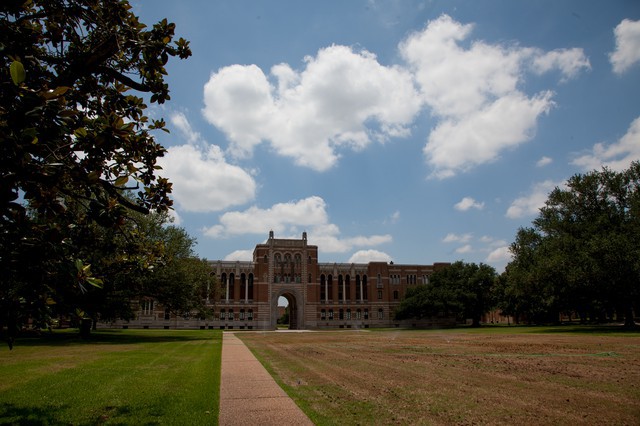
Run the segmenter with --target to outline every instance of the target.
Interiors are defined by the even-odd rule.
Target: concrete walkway
[[[224,332],[222,349],[219,423],[221,426],[238,425],[314,425],[311,421],[277,384],[274,380],[241,340],[236,337],[232,332]]]

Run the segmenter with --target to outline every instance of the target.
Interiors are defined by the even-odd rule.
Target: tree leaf
[[[16,86],[22,83],[26,78],[26,73],[24,67],[22,63],[18,61],[13,61],[10,66],[10,72],[12,80]]]
[[[86,280],[86,282],[93,286],[98,288],[102,288],[103,282],[101,279],[93,277],[87,277]]]
[[[129,177],[125,175],[124,176],[120,176],[115,182],[115,186],[121,186],[125,185],[128,181]]]

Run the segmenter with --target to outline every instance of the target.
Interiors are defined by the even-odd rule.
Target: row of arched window
[[[254,277],[253,273],[246,274],[242,272],[236,285],[236,277],[234,273],[222,273],[220,277],[221,281],[222,290],[220,293],[220,300],[252,300],[254,297]],[[237,285],[240,288],[236,288]]]
[[[334,293],[337,297],[337,300],[341,301],[358,300],[368,300],[368,291],[367,276],[365,275],[360,276],[359,274],[355,276],[355,282],[352,289],[352,284],[350,275],[345,275],[339,274],[335,280],[332,274],[321,274],[320,279],[320,285],[319,294],[321,302],[322,301],[334,300]]]

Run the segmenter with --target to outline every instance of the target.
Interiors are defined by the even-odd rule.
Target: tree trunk
[[[631,304],[630,303],[626,306],[625,313],[625,320],[624,327],[628,329],[633,329],[636,327],[634,319],[634,312]]]
[[[80,330],[80,338],[85,339],[89,338],[91,332],[92,320],[89,318],[83,318],[81,319]]]

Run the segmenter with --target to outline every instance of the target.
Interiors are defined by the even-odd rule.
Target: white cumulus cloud
[[[461,254],[468,253],[472,251],[472,246],[468,244],[466,245],[465,245],[456,249],[455,252],[459,254]]]
[[[177,207],[185,211],[198,212],[210,212],[219,211],[232,206],[244,204],[254,199],[256,190],[256,184],[254,178],[242,168],[228,163],[225,158],[224,154],[218,146],[209,144],[201,138],[200,134],[193,130],[184,114],[179,113],[172,116],[171,123],[179,129],[183,137],[187,138],[187,144],[169,147],[165,156],[159,159],[158,163],[162,168],[162,175],[170,180],[173,184],[172,196],[177,201]]]
[[[591,69],[590,63],[583,50],[579,48],[573,48],[571,49],[558,49],[546,53],[537,49],[533,51],[537,52],[533,58],[533,70],[540,74],[551,71],[555,69],[560,70],[563,76],[563,82],[578,75],[582,70]]]
[[[479,210],[483,209],[484,207],[484,202],[479,202],[474,199],[471,197],[464,197],[461,201],[455,204],[454,206],[455,210],[466,211],[473,208]]]
[[[473,237],[473,235],[469,233],[465,234],[461,234],[449,233],[444,237],[442,241],[445,243],[466,243],[470,241]]]
[[[510,251],[509,246],[500,246],[491,251],[487,257],[486,260],[487,263],[495,263],[509,261],[512,259],[512,254]]]
[[[245,66],[235,65],[225,67],[212,74],[204,89],[205,106],[203,113],[206,119],[223,131],[231,142],[230,152],[237,157],[249,156],[257,144],[267,140],[278,154],[292,158],[296,164],[319,171],[328,170],[338,161],[340,149],[360,150],[375,140],[407,136],[410,124],[420,109],[421,103],[410,73],[400,67],[380,65],[374,54],[364,50],[359,52],[349,47],[335,45],[318,50],[316,57],[305,57],[305,68],[300,72],[285,64],[273,66],[268,76],[256,65]],[[370,130],[366,124],[373,121],[379,124],[379,130]]]
[[[349,258],[348,263],[358,263],[381,262],[388,262],[392,260],[391,256],[383,252],[376,250],[361,250],[356,252]]]
[[[554,182],[550,180],[546,180],[546,181],[533,185],[529,194],[515,199],[507,210],[506,217],[513,219],[523,218],[529,216],[535,216],[545,204],[551,191],[552,191],[557,187],[562,187],[563,183]]]
[[[227,255],[223,260],[228,261],[252,261],[253,259],[253,250],[237,250]]]
[[[640,61],[640,21],[633,21],[628,19],[624,19],[618,24],[614,30],[615,40],[616,45],[615,50],[611,53],[609,58],[613,68],[614,73],[621,74],[625,72],[635,64]]]
[[[376,246],[393,240],[389,234],[381,235],[343,237],[337,225],[330,223],[326,208],[326,204],[322,198],[317,196],[312,196],[301,200],[278,203],[267,209],[263,209],[253,206],[243,211],[237,211],[227,212],[220,216],[218,224],[204,229],[204,235],[215,238],[222,238],[233,235],[258,234],[264,234],[271,230],[281,238],[299,238],[299,234],[306,230],[310,244],[321,246],[324,252],[346,252],[356,247]]]
[[[553,161],[553,159],[549,157],[545,156],[543,156],[536,162],[536,166],[539,167],[544,167],[552,163]]]
[[[319,49],[315,56],[305,56],[302,70],[285,63],[277,64],[267,71],[255,65],[230,65],[213,72],[204,87],[204,117],[225,134],[230,142],[229,153],[236,158],[250,156],[257,144],[267,143],[279,155],[289,157],[298,165],[322,172],[334,167],[345,150],[359,151],[367,147],[373,142],[408,136],[423,107],[428,106],[436,122],[423,150],[433,178],[445,178],[495,160],[506,150],[527,142],[534,136],[539,118],[550,111],[554,104],[551,89],[527,95],[520,89],[527,75],[558,71],[562,82],[574,77],[591,66],[581,48],[563,48],[547,51],[538,48],[476,41],[468,43],[474,24],[462,24],[444,15],[428,23],[423,30],[411,34],[399,43],[398,52],[404,63],[393,65],[382,65],[374,53],[341,45],[333,45]]]
[[[629,167],[632,161],[640,160],[640,117],[637,117],[631,124],[625,135],[617,142],[609,145],[602,143],[595,144],[590,152],[579,156],[572,161],[572,164],[579,166],[585,171],[598,170],[605,166],[616,171],[621,171]]]
[[[506,149],[515,147],[530,140],[534,136],[538,117],[549,112],[553,105],[552,92],[548,90],[528,96],[517,88],[528,70],[537,73],[559,70],[565,80],[575,76],[581,70],[590,67],[589,62],[581,49],[569,49],[546,52],[536,48],[523,48],[516,46],[493,45],[475,40],[468,49],[461,44],[471,35],[473,25],[460,23],[445,15],[430,22],[424,30],[411,35],[399,45],[402,57],[407,61],[420,87],[425,103],[431,107],[432,115],[440,120],[429,136],[423,151],[428,163],[433,168],[432,176],[440,179],[450,177],[479,165],[493,161]]]

